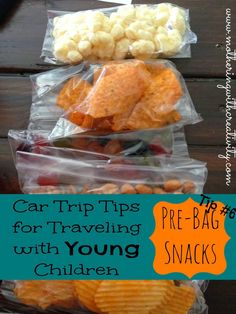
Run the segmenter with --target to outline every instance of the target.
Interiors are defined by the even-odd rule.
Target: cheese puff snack
[[[42,55],[47,61],[54,63],[67,63],[72,64],[87,60],[91,61],[102,60],[120,60],[132,57],[140,59],[177,56],[180,57],[190,57],[190,44],[197,41],[196,35],[191,31],[189,23],[189,14],[188,10],[170,3],[162,3],[154,5],[127,5],[104,9],[77,12],[75,13],[48,11],[49,20],[43,48]]]

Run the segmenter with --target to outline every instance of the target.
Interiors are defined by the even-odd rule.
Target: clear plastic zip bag
[[[164,60],[149,61],[145,63],[137,60],[126,60],[124,61],[101,64],[81,64],[77,66],[61,68],[32,76],[33,90],[33,101],[30,118],[29,130],[48,130],[49,138],[63,137],[69,135],[83,132],[89,130],[106,130],[111,132],[130,131],[148,129],[159,129],[167,126],[180,127],[184,125],[197,123],[202,120],[195,109],[182,76],[171,62]]]
[[[185,194],[202,193],[207,174],[205,163],[189,159],[170,157],[113,157],[109,158],[100,154],[91,153],[77,150],[67,151],[55,148],[47,147],[43,147],[39,154],[35,153],[20,151],[16,151],[16,166],[21,187],[24,193],[53,194],[150,194],[163,194],[168,193]]]
[[[127,286],[130,292],[126,297],[126,304],[133,308],[133,312],[124,308],[124,313],[134,313],[141,314],[145,313],[152,314],[176,314],[177,312],[183,314],[208,314],[208,309],[204,297],[204,293],[207,285],[206,281],[195,280],[183,281],[141,281],[107,281],[103,280],[81,281],[76,280],[72,281],[50,281],[44,280],[36,281],[4,281],[2,285],[2,292],[6,298],[15,303],[20,313],[33,313],[42,314],[40,313],[57,314],[63,313],[66,314],[78,314],[103,313],[104,304],[109,307],[110,293],[103,292],[102,288],[107,285],[111,292],[118,284],[121,288]],[[154,287],[158,288],[167,287],[165,297],[156,307],[149,304],[151,298],[145,298],[145,293],[140,302],[138,296],[136,305],[131,297],[133,289],[138,293],[143,290],[146,285],[146,293]],[[118,312],[110,311],[106,313],[120,313],[122,309]],[[152,304],[156,300],[153,294],[153,299]],[[99,302],[102,297],[105,302]],[[119,304],[119,297],[116,302]]]
[[[191,31],[190,26],[189,10],[170,3],[162,3],[154,5],[134,5],[122,6],[93,10],[74,12],[52,11],[48,11],[48,23],[41,56],[47,62],[57,64],[63,64],[77,63],[82,61],[113,60],[120,60],[133,57],[140,59],[169,57],[182,58],[191,57],[190,45],[197,43],[197,36]]]
[[[47,140],[47,131],[45,135],[42,131],[40,133],[26,130],[24,131],[10,130],[8,136],[14,159],[16,151],[34,152],[39,153],[43,151],[43,147],[60,148],[60,152],[64,152],[66,154],[72,154],[73,151],[87,151],[90,155],[92,152],[106,156],[152,156],[167,155],[188,157],[188,150],[184,132],[182,129],[174,132],[169,128],[157,130],[148,130],[132,132],[110,133],[103,131],[92,131],[85,133],[77,134],[52,140]]]

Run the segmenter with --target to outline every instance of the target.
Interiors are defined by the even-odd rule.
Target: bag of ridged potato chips
[[[126,280],[128,281],[118,280],[111,281],[105,280],[70,280],[66,281],[60,280],[54,281],[44,280],[36,281],[7,281],[3,282],[2,287],[3,294],[10,300],[16,304],[20,312],[23,308],[23,313],[32,313],[36,309],[41,310],[40,313],[44,313],[85,314],[93,313],[122,314],[207,314],[208,310],[203,294],[207,285],[207,282],[195,280],[191,281],[151,280]]]

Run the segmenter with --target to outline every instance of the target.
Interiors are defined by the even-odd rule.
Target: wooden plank
[[[0,128],[0,137],[7,136],[8,130],[11,129],[22,129],[26,128],[29,115],[31,100],[31,86],[29,78],[13,77],[12,78],[6,77],[0,77],[0,121],[1,119]]]
[[[236,281],[211,281],[207,290],[205,294],[207,305],[208,303],[209,309],[209,314],[228,314],[235,313],[236,305],[235,293],[236,289]]]
[[[220,147],[211,146],[213,147],[201,146],[189,146],[190,157],[194,159],[200,160],[207,163],[208,173],[208,178],[205,187],[204,192],[208,194],[234,194],[236,190],[236,163],[234,159],[231,160],[232,164],[232,170],[231,177],[232,181],[230,187],[226,187],[226,182],[225,161],[217,156],[221,154],[225,155],[225,147]]]
[[[217,84],[224,84],[224,80],[187,79],[187,84],[194,103],[198,112],[202,115],[204,121],[199,124],[186,127],[187,139],[189,144],[214,145],[225,145],[225,112],[221,109],[224,109],[225,97],[223,90],[217,89]],[[0,116],[1,120],[0,129],[0,137],[6,137],[9,129],[23,129],[27,128],[31,99],[31,85],[28,77],[6,77],[0,77]],[[236,89],[236,79],[232,85],[232,89]],[[234,114],[236,119],[236,111]]]
[[[14,15],[5,26],[2,31],[0,37],[0,68],[4,71],[8,71],[12,72],[16,71],[33,70],[40,70],[41,68],[38,64],[40,61],[39,57],[47,22],[45,2],[42,0],[36,1],[23,1]]]
[[[207,182],[205,188],[205,193],[211,194],[218,193],[235,193],[236,189],[236,163],[233,164],[232,171],[232,183],[229,189],[225,184],[225,176],[224,161],[218,158],[218,154],[224,154],[224,147],[216,147],[192,146],[189,148],[191,157],[202,161],[207,162],[209,174]],[[16,193],[20,192],[15,169],[13,164],[12,157],[8,143],[6,139],[0,139],[1,150],[0,159],[0,189],[1,193]]]
[[[197,80],[186,80],[187,85],[194,104],[197,111],[202,115],[203,121],[198,124],[189,126],[186,127],[186,136],[188,144],[199,145],[225,145],[225,133],[226,115],[225,117],[226,100],[225,91],[216,87],[218,84],[225,85],[225,81],[216,79],[208,80],[199,79]],[[232,83],[232,95],[234,95],[234,90],[236,93],[236,79]],[[236,116],[236,111],[232,111],[232,116],[235,122]]]
[[[225,40],[225,9],[228,7],[233,9],[235,6],[235,0],[231,0],[221,1],[209,0],[200,5],[199,0],[194,0],[190,2],[186,0],[171,1],[186,8],[190,7],[191,21],[192,28],[197,34],[199,38],[198,44],[193,47],[192,59],[175,60],[180,71],[186,76],[203,77],[221,77],[225,76],[225,52],[223,47]],[[2,31],[0,37],[0,71],[5,72],[17,72],[39,71],[48,69],[50,66],[44,64],[39,58],[46,27],[46,10],[45,1],[41,0],[25,0],[20,6],[18,10]],[[78,1],[72,0],[49,0],[46,8],[58,10],[70,10],[72,11],[103,7],[113,5],[93,0],[82,0]],[[232,23],[232,47],[234,47],[236,42],[236,23]],[[157,3],[162,1],[149,0],[145,3]],[[142,3],[143,1],[134,1],[134,3]]]
[[[0,139],[1,150],[0,157],[0,194],[8,194],[19,193],[20,191],[17,175],[14,164],[10,148],[7,139]]]

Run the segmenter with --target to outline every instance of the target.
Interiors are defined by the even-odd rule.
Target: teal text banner
[[[236,195],[0,195],[0,202],[0,279],[9,280],[38,279],[111,279],[203,279],[236,279]]]

